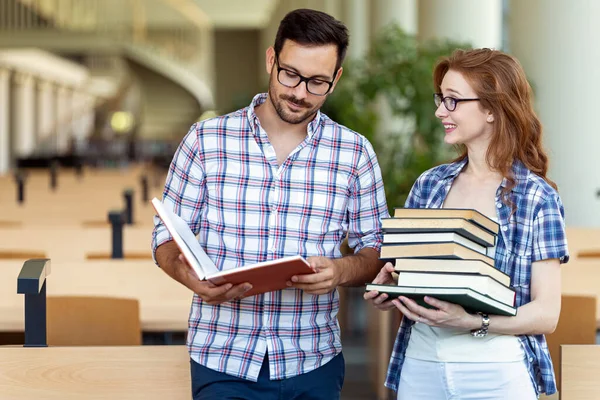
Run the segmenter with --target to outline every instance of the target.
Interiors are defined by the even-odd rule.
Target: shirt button
[[[503,226],[502,229],[505,233],[508,229],[508,227],[507,226]]]
[[[497,208],[499,208],[499,210],[502,206],[502,204],[500,203],[496,203]]]

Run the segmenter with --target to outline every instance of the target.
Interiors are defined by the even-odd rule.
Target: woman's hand
[[[377,308],[381,310],[389,310],[394,308],[396,306],[390,301],[388,301],[388,296],[385,292],[380,294],[378,291],[369,291],[364,294],[364,299],[371,302]],[[382,268],[372,283],[376,284],[389,285],[395,285],[396,283],[391,273],[394,272],[394,266],[388,262]]]
[[[391,301],[402,313],[405,317],[414,321],[437,327],[454,328],[468,331],[481,328],[481,317],[467,313],[462,306],[455,304],[443,301],[427,296],[424,297],[425,302],[435,308],[431,309],[418,305],[414,300],[401,296]]]

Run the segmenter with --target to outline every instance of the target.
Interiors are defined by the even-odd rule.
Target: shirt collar
[[[529,171],[525,165],[519,160],[515,160],[512,165],[512,173],[515,181],[515,185],[511,190],[518,193],[525,193],[526,186],[529,173]],[[505,177],[501,183],[501,187],[508,187],[508,181]]]
[[[513,163],[511,168],[513,176],[515,180],[515,185],[512,189],[512,191],[524,194],[528,177],[529,171],[525,165],[519,160],[515,160]],[[442,173],[442,179],[454,179],[462,170],[468,162],[468,156],[463,159],[455,163],[449,164],[447,168]],[[508,187],[508,181],[505,177],[501,183],[501,187]]]
[[[260,123],[258,118],[255,112],[255,108],[265,102],[267,98],[268,94],[266,93],[258,93],[253,99],[247,110],[247,115],[250,125],[252,132],[255,136],[260,136]],[[320,127],[323,120],[320,110],[318,110],[315,116],[312,121],[308,124],[307,129],[307,135],[310,140],[315,133],[319,131],[319,127]]]

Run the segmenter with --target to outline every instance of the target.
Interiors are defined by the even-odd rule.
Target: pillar
[[[567,226],[600,227],[600,200],[597,195],[600,184],[600,158],[598,154],[600,147],[600,136],[596,130],[597,98],[597,86],[600,81],[600,48],[597,44],[600,39],[600,27],[596,20],[600,12],[600,2],[593,0],[579,0],[576,6],[570,0],[555,0],[550,8],[545,0],[510,1],[509,41],[511,52],[520,60],[533,87],[535,95],[535,106],[544,128],[544,143],[548,152],[550,164],[549,177],[557,183],[565,208]]]
[[[32,155],[35,149],[36,141],[36,118],[35,101],[34,78],[31,74],[15,73],[14,79],[15,89],[14,93],[15,99],[14,103],[15,107],[14,115],[15,119],[13,138],[14,149],[16,157],[27,157]]]
[[[441,39],[446,38],[461,42],[466,42],[475,47],[487,47],[499,49],[502,43],[502,0],[455,0],[451,1],[443,0],[419,0],[418,20],[419,40],[426,40],[436,38]]]
[[[10,79],[11,71],[0,67],[0,176],[8,173],[10,166],[10,158],[11,154],[10,149],[10,138],[9,134],[10,126],[10,117],[11,113],[10,106]]]

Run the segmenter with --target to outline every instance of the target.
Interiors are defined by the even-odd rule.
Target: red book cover
[[[206,279],[216,285],[222,285],[226,283],[237,284],[248,282],[254,286],[248,292],[244,293],[244,297],[250,296],[266,292],[279,290],[287,288],[286,282],[290,281],[292,276],[311,273],[315,272],[304,258],[300,256],[291,256],[255,264],[238,268],[231,269],[207,276]]]

